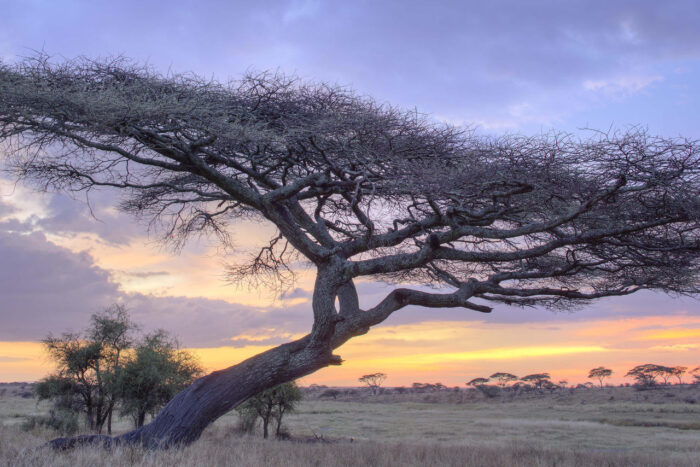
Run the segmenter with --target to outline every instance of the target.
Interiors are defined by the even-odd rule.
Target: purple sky
[[[37,50],[64,57],[123,54],[163,70],[190,71],[224,80],[248,70],[278,69],[306,78],[348,85],[380,100],[430,113],[439,119],[480,124],[485,130],[538,132],[553,127],[572,131],[584,127],[605,128],[641,124],[662,135],[698,135],[697,121],[700,43],[700,8],[696,1],[495,1],[491,2],[335,1],[176,1],[0,1],[0,56],[9,61]]]
[[[478,126],[478,131],[492,133],[515,132],[530,134],[555,129],[576,132],[584,128],[611,129],[642,125],[654,134],[700,138],[700,5],[695,1],[561,1],[425,2],[401,1],[167,1],[0,1],[0,59],[9,63],[40,51],[56,57],[124,55],[164,71],[190,71],[220,80],[233,79],[248,70],[278,70],[312,80],[334,82],[390,103],[428,113],[436,119]],[[112,209],[114,194],[98,193],[91,200],[99,222],[89,216],[85,205],[58,194],[22,201],[6,180],[0,187],[0,341],[37,340],[53,329],[80,328],[89,314],[116,300],[127,300],[144,327],[163,326],[180,335],[189,346],[246,345],[248,335],[274,327],[297,333],[309,329],[308,303],[285,302],[309,295],[304,288],[289,292],[277,302],[256,307],[205,296],[185,298],[172,291],[154,296],[147,292],[125,292],[116,277],[146,278],[179,274],[178,270],[135,268],[115,270],[100,266],[95,251],[76,251],[54,240],[92,234],[107,248],[128,247],[145,239],[146,228]],[[489,319],[503,323],[596,319],[618,313],[627,316],[681,313],[700,314],[699,302],[670,300],[660,295],[649,294],[598,303],[570,317],[542,311],[499,310]],[[425,311],[413,309],[391,318],[389,325],[425,321]],[[386,291],[379,284],[362,284],[363,300],[374,302]],[[430,320],[462,320],[465,312],[442,310],[429,313]],[[272,337],[268,344],[284,340],[285,336]]]

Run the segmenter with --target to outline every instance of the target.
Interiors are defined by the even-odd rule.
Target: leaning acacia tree
[[[308,335],[203,377],[177,395],[150,424],[116,438],[90,437],[56,440],[57,447],[86,442],[139,442],[152,448],[194,442],[208,424],[257,392],[342,362],[332,351],[407,306],[460,308],[489,313],[493,304],[568,307],[602,297],[626,295],[644,289],[683,294],[698,294],[700,243],[700,146],[694,141],[651,137],[638,129],[618,134],[599,134],[583,140],[565,135],[485,137],[359,96],[338,87],[302,83],[279,75],[260,74],[223,85],[190,75],[163,75],[123,60],[51,62],[42,56],[11,65],[0,65],[0,143],[18,177],[46,189],[77,191],[109,186],[122,191],[121,209],[162,222],[166,238],[179,244],[192,234],[215,232],[225,242],[227,223],[244,218],[273,224],[278,232],[247,264],[231,268],[231,278],[289,278],[299,257],[311,264],[316,273],[312,302],[313,325]],[[397,284],[385,298],[368,309],[361,309],[354,282],[363,277]]]

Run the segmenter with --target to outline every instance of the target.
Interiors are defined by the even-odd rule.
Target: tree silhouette
[[[489,382],[489,378],[477,377],[465,383],[467,387],[468,386],[476,387],[476,386],[485,384]]]
[[[499,386],[504,387],[509,383],[518,380],[517,376],[509,373],[503,372],[496,372],[489,377],[490,380],[494,380],[498,382]]]
[[[551,383],[551,376],[547,373],[538,373],[527,375],[521,378],[520,381],[533,384],[536,388],[540,389],[548,383],[552,384]]]
[[[691,373],[695,380],[695,381],[696,384],[700,384],[700,366],[695,368],[691,371]]]
[[[633,377],[637,381],[637,385],[641,388],[647,388],[657,384],[656,378],[666,374],[667,367],[664,367],[660,365],[652,364],[644,364],[636,366],[628,372],[625,376]]]
[[[358,381],[368,386],[371,390],[374,395],[376,395],[383,382],[386,380],[387,376],[385,373],[379,372],[375,373],[364,375],[358,379]]]
[[[601,367],[594,368],[589,371],[588,378],[591,379],[595,378],[599,380],[600,386],[602,389],[603,385],[603,380],[611,376],[613,372],[612,370],[601,366]]]
[[[682,376],[688,371],[688,367],[682,366],[674,366],[676,367],[671,367],[671,371],[672,375],[676,377],[678,380],[678,385],[682,384]]]
[[[42,55],[13,65],[0,65],[0,144],[18,178],[42,189],[78,191],[110,186],[124,195],[119,208],[161,225],[165,240],[179,247],[192,235],[212,234],[228,245],[227,224],[243,218],[272,224],[278,231],[247,263],[229,267],[229,278],[287,287],[301,258],[317,272],[310,312],[314,321],[309,334],[202,378],[176,396],[151,423],[117,438],[118,442],[138,442],[152,448],[194,442],[210,423],[256,393],[342,361],[333,351],[405,307],[458,308],[487,313],[497,304],[570,308],[598,298],[625,295],[646,289],[685,294],[698,294],[700,158],[696,141],[652,137],[637,128],[623,133],[592,133],[586,140],[558,133],[538,136],[481,137],[472,131],[436,123],[415,112],[404,111],[329,85],[310,85],[275,74],[250,75],[225,85],[189,74],[164,76],[125,60],[52,62]],[[397,287],[371,308],[361,309],[354,281],[364,278],[412,286]],[[83,437],[56,441],[56,447],[93,442],[112,444],[112,437]]]

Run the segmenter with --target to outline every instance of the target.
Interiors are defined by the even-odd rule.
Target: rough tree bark
[[[298,340],[278,346],[226,369],[216,371],[199,379],[180,393],[162,409],[155,419],[145,426],[115,437],[100,435],[87,435],[75,437],[54,439],[49,443],[55,449],[68,449],[80,444],[100,444],[107,446],[123,443],[138,443],[151,448],[167,448],[175,445],[188,444],[198,439],[206,427],[250,397],[270,387],[308,375],[329,365],[339,365],[342,360],[331,352],[354,336],[365,332],[367,324],[361,321],[341,318],[332,303],[338,295],[341,313],[347,316],[352,312],[357,316],[359,311],[357,295],[351,281],[345,284],[341,293],[335,294],[333,289],[326,287],[330,281],[317,280],[318,285],[314,297],[314,308],[317,313],[336,317],[324,321],[325,329],[315,326],[312,333]],[[339,270],[329,269],[324,276],[329,278],[342,276]]]

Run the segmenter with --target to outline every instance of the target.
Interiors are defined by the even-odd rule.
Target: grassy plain
[[[54,453],[37,447],[56,434],[42,429],[21,431],[21,423],[27,415],[45,412],[48,406],[14,396],[0,398],[0,465],[128,466],[202,465],[287,466],[306,465],[329,466],[371,465],[578,466],[700,466],[700,404],[691,402],[700,397],[700,388],[675,388],[638,392],[628,388],[593,389],[487,399],[463,392],[454,393],[348,397],[337,400],[309,399],[302,403],[297,413],[289,415],[286,426],[293,439],[264,441],[258,437],[244,436],[236,432],[237,417],[233,414],[223,417],[207,430],[201,440],[189,447],[165,452],[145,452],[141,449],[121,448],[108,453],[98,449],[81,449],[66,453]],[[128,420],[119,420],[115,429],[121,431],[129,429]]]

